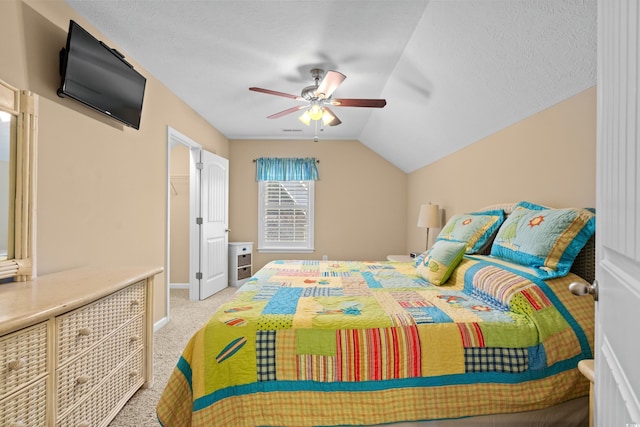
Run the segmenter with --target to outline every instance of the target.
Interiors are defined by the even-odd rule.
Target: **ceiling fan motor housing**
[[[314,85],[312,86],[308,86],[302,89],[301,96],[303,98],[306,100],[310,101],[314,101],[319,99],[319,98],[316,94],[316,90],[318,89],[318,85]]]
[[[324,74],[324,70],[317,68],[310,69],[310,73],[315,82],[315,84],[311,86],[308,86],[302,89],[301,93],[301,97],[309,101],[313,101],[317,100],[321,98],[316,92],[319,86],[319,83],[322,78]],[[321,97],[324,99],[328,99],[329,98]]]

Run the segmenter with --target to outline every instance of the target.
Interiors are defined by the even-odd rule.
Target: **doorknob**
[[[231,230],[229,227],[229,229],[225,229],[225,232],[229,232],[227,233],[231,232]]]
[[[598,284],[597,280],[594,280],[593,284],[589,285],[584,283],[578,282],[573,282],[569,285],[569,289],[574,295],[579,296],[591,295],[594,299],[594,301],[598,301]]]

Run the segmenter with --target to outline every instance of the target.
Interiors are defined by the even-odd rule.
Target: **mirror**
[[[21,91],[0,80],[0,283],[11,281],[24,281],[32,278],[35,270],[34,250],[35,236],[34,230],[35,218],[35,172],[38,99],[36,95],[26,91]]]
[[[12,230],[13,216],[15,196],[15,180],[13,175],[15,174],[15,155],[17,135],[16,129],[17,117],[12,115],[8,112],[0,110],[0,261],[2,261],[13,258],[13,243],[10,238],[10,230]]]

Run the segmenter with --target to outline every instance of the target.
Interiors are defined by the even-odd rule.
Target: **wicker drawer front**
[[[143,317],[142,314],[127,324],[94,349],[60,369],[57,373],[57,412],[60,416],[75,403],[89,393],[123,361],[130,355],[143,346]]]
[[[240,280],[245,279],[251,277],[251,267],[242,267],[244,268],[239,268],[237,271],[237,279]]]
[[[46,426],[46,377],[7,399],[0,400],[0,426],[7,427]]]
[[[47,372],[47,323],[44,322],[13,333],[0,338],[0,399],[30,381]]]
[[[84,400],[79,403],[72,411],[56,424],[59,427],[98,426],[107,425],[111,418],[105,419],[110,415],[115,416],[117,412],[113,409],[119,410],[144,382],[143,369],[143,349],[141,348],[122,366],[100,385]]]
[[[58,366],[62,365],[69,359],[100,340],[126,322],[137,315],[143,313],[145,304],[145,282],[143,281],[128,287],[94,303],[61,316],[57,317],[57,327],[58,333],[57,348],[59,357]]]
[[[251,265],[251,254],[240,254],[242,255],[238,255],[238,267],[244,266]]]

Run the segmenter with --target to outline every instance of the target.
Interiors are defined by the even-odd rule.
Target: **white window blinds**
[[[259,181],[259,234],[258,251],[277,251],[308,252],[313,251],[313,215],[314,181]]]

